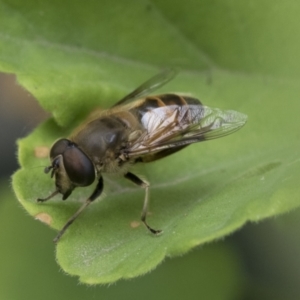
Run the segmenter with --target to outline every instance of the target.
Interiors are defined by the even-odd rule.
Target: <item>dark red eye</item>
[[[72,144],[69,140],[65,139],[61,139],[56,142],[55,143],[52,147],[50,152],[50,156],[51,160],[52,160],[59,155],[62,155],[68,147]]]
[[[59,139],[52,147],[50,153],[50,157],[52,161],[52,168],[54,163],[57,157],[62,156],[63,160],[58,160],[61,164],[62,162],[68,177],[70,181],[74,184],[80,186],[86,186],[91,184],[95,179],[95,170],[94,166],[92,162],[89,158],[82,150],[78,148],[76,144],[67,139]]]
[[[63,160],[64,166],[70,180],[77,185],[82,186],[86,186],[91,184],[95,179],[95,171],[94,166],[90,159],[78,148],[74,145],[73,147],[68,147],[63,154]]]

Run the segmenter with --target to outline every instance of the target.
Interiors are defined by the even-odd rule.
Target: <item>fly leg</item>
[[[66,223],[62,229],[60,231],[53,241],[55,243],[57,243],[67,229],[81,213],[85,208],[89,206],[89,204],[93,202],[94,200],[100,196],[103,190],[103,179],[104,178],[100,177],[96,187],[92,194],[85,202],[77,211]]]
[[[162,230],[156,230],[152,228],[147,224],[146,219],[148,210],[149,198],[149,184],[138,177],[132,173],[129,172],[124,175],[124,176],[131,181],[137,185],[145,189],[145,197],[142,212],[141,216],[141,220],[145,225],[150,232],[154,234],[158,234],[162,232]]]

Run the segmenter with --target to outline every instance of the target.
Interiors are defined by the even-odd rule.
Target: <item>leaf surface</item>
[[[53,228],[60,229],[92,191],[93,187],[77,189],[66,203],[57,198],[43,204],[36,204],[36,198],[47,196],[54,188],[54,182],[41,171],[49,164],[48,158],[37,158],[38,149],[49,148],[57,138],[66,136],[95,107],[107,108],[164,67],[181,67],[180,75],[158,92],[171,91],[194,94],[207,106],[236,110],[248,115],[248,122],[244,128],[229,137],[191,146],[165,159],[133,169],[138,174],[142,174],[151,184],[151,214],[148,218],[150,226],[164,230],[163,234],[157,237],[151,235],[138,223],[144,195],[143,191],[121,178],[105,177],[105,198],[93,204],[69,229],[57,246],[57,260],[66,272],[79,276],[80,280],[91,284],[112,282],[122,278],[131,278],[147,272],[154,268],[167,256],[182,254],[197,245],[221,238],[239,228],[248,221],[257,221],[298,207],[300,190],[298,182],[300,171],[299,146],[300,137],[298,116],[300,111],[299,58],[300,42],[294,37],[300,28],[299,14],[300,6],[296,1],[285,3],[265,0],[255,4],[236,1],[132,1],[128,3],[117,1],[113,5],[108,1],[87,1],[73,5],[71,1],[57,2],[2,0],[0,4],[0,67],[2,71],[16,73],[19,83],[33,94],[44,108],[53,113],[53,118],[44,123],[29,136],[19,142],[19,158],[21,169],[13,176],[13,186],[20,202],[34,216],[50,216],[48,220]]]

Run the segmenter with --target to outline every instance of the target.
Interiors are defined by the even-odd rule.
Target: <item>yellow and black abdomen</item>
[[[198,122],[198,118],[201,117],[201,111],[203,111],[203,106],[199,100],[191,97],[174,94],[164,94],[160,95],[150,96],[142,100],[140,103],[130,110],[139,120],[142,126],[149,136],[148,142],[152,140],[155,144],[159,143],[160,135],[162,139],[166,138],[176,132],[177,133],[186,128],[195,122]],[[140,161],[146,162],[150,162],[167,156],[178,151],[187,146],[188,145],[181,145],[183,146],[174,147],[156,152],[147,154],[141,157]]]
[[[176,94],[161,94],[163,95],[158,95],[146,97],[143,102],[139,105],[134,107],[131,111],[135,111],[140,118],[142,118],[144,114],[154,109],[161,108],[159,107],[174,106],[202,106],[201,102],[197,99],[189,96],[185,96]]]

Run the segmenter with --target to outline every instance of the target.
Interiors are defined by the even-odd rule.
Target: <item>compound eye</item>
[[[59,155],[62,155],[70,145],[72,143],[69,140],[65,139],[61,139],[56,142],[55,142],[50,151],[50,156],[51,160],[52,160]]]
[[[70,148],[70,146],[64,151],[63,156],[63,161],[64,167],[69,178],[71,182],[77,185],[82,186],[86,186],[92,184],[95,179],[95,171],[94,166],[90,159],[78,148],[73,144]]]

